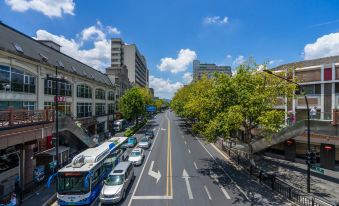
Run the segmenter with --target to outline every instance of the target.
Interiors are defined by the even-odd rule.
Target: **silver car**
[[[124,199],[125,199],[127,194],[127,190],[132,181],[134,177],[134,170],[133,166],[134,165],[129,162],[120,162],[107,177],[104,182],[104,184],[99,196],[100,202],[104,203],[105,204],[111,204],[119,202]]]
[[[139,148],[147,149],[150,148],[151,144],[151,142],[150,138],[145,136],[146,137],[141,138],[141,139],[138,145]]]
[[[128,161],[135,165],[141,165],[143,163],[144,157],[144,150],[140,148],[137,148],[133,149],[128,158]]]

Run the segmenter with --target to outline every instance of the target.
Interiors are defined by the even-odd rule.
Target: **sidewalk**
[[[274,172],[277,176],[279,178],[304,191],[306,191],[307,171],[307,164],[297,163],[303,161],[302,159],[298,159],[297,162],[292,162],[280,159],[281,157],[273,154],[269,154],[256,162],[257,166],[264,168],[268,171]],[[326,199],[334,203],[339,203],[339,170],[334,171],[332,170],[324,169],[324,174],[321,174],[311,171],[311,193],[324,199]]]
[[[46,184],[43,185],[35,191],[35,192],[25,196],[21,205],[24,206],[38,206],[44,205],[44,203],[50,199],[54,194],[55,196],[55,183],[52,183],[50,189],[49,187],[48,189]]]

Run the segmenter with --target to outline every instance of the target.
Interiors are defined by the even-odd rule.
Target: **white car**
[[[145,154],[144,156],[144,150],[140,148],[136,148],[134,149],[133,149],[129,156],[128,161],[132,163],[134,165],[141,165],[143,162]]]

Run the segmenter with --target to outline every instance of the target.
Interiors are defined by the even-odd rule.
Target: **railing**
[[[17,110],[11,109],[4,111],[0,111],[0,128],[7,128],[15,126],[19,126],[30,125],[35,123],[52,122],[54,121],[54,110],[49,109],[41,110],[35,110],[31,111],[27,110]]]
[[[231,159],[246,171],[254,178],[258,180],[260,183],[265,185],[286,198],[300,205],[305,206],[334,206],[336,205],[327,201],[315,196],[308,194],[276,177],[275,174],[271,174],[268,172],[257,166],[250,160],[250,156],[246,153],[241,151],[234,151],[226,146],[222,140],[218,140],[217,145],[221,149],[226,152]]]

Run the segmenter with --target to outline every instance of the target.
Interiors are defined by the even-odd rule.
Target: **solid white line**
[[[131,205],[132,201],[139,184],[144,171],[145,167],[147,164],[149,158],[152,151],[152,149],[154,146],[156,142],[160,129],[160,126],[159,128],[154,141],[150,149],[150,152],[149,152],[145,162],[143,166],[142,170],[139,177],[135,188],[132,194],[132,197],[131,197],[129,202],[128,205],[129,206]]]
[[[187,145],[187,143],[188,142],[184,141],[185,145]]]
[[[194,165],[197,170],[198,170],[198,168],[196,164],[196,162],[194,162]]]
[[[223,186],[220,186],[220,188],[224,194],[227,199],[231,199],[229,195],[226,190],[225,190]]]
[[[212,200],[212,199],[208,190],[205,184],[204,187],[204,188],[207,194],[209,199]]]
[[[137,199],[141,200],[139,199],[152,200],[167,199],[173,199],[173,197],[171,196],[134,196],[133,199]]]
[[[246,194],[237,184],[224,169],[225,168],[222,168],[219,164],[219,168],[223,170],[224,174],[226,174],[226,175],[235,185],[244,196],[247,200],[250,200]],[[202,143],[199,138],[195,137],[198,141],[200,144],[205,150],[214,160],[215,161],[216,161],[215,157],[212,155]]]
[[[190,148],[189,150],[188,148],[188,153],[191,154]]]

